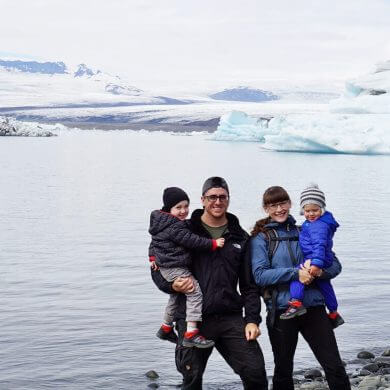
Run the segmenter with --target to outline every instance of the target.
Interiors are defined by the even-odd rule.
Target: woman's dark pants
[[[241,315],[220,315],[210,316],[203,318],[200,329],[202,335],[211,340],[215,341],[215,347],[236,374],[240,376],[245,390],[267,390],[268,386],[263,355],[261,350],[257,341],[247,341],[244,334],[245,323]],[[183,376],[182,390],[202,390],[202,379],[208,360],[213,348],[204,349],[192,348],[188,348],[180,346],[186,326],[185,321],[181,320],[176,323],[179,335],[179,344],[176,349],[176,365],[178,370]]]
[[[309,345],[321,366],[323,367],[330,390],[347,390],[351,389],[349,379],[341,360],[333,329],[325,310],[325,306],[317,306],[315,307],[309,307],[306,314],[289,320],[281,320],[279,317],[283,311],[277,311],[274,325],[271,329],[268,325],[268,332],[273,351],[275,367],[273,381],[273,390],[294,390],[293,377],[293,361],[298,339],[298,335],[300,332]]]

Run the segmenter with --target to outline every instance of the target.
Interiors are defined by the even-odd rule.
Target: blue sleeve
[[[323,261],[319,259],[315,258],[311,260],[311,265],[314,265],[320,268],[324,268],[324,261]]]
[[[329,228],[327,224],[320,221],[311,223],[308,227],[308,231],[310,235],[310,239],[312,248],[312,264],[322,268],[324,267],[325,255],[326,248],[328,240]]]
[[[298,269],[293,267],[279,268],[271,268],[270,262],[268,256],[267,244],[263,235],[259,234],[250,240],[251,250],[252,271],[256,284],[260,286],[268,286],[287,282],[298,279]]]
[[[340,263],[338,259],[334,254],[334,259],[331,265],[325,269],[324,268],[321,276],[320,279],[332,279],[339,275],[341,273],[342,269],[341,263]]]

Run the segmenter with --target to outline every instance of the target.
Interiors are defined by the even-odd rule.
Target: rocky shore
[[[351,388],[355,390],[381,390],[390,389],[390,348],[385,350],[381,353],[376,355],[369,351],[362,351],[357,354],[356,358],[348,362],[344,362],[351,384]],[[322,368],[313,368],[311,369],[298,371],[294,372],[294,376],[295,390],[329,390]],[[164,387],[164,385],[159,383],[159,376],[156,371],[152,370],[144,374],[150,380],[146,388],[155,388]],[[242,385],[237,383],[237,385],[231,383],[224,385],[217,386],[219,390],[237,390],[242,388]],[[272,390],[272,380],[270,377],[270,389]]]
[[[345,363],[347,372],[350,379],[352,389],[365,390],[379,390],[390,389],[390,349],[386,349],[378,356],[371,352],[367,351],[362,351],[358,353],[355,359]],[[325,390],[329,388],[325,379],[323,369],[315,368],[294,373],[295,390]]]

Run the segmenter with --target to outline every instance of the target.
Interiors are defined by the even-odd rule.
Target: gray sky
[[[0,32],[1,39],[0,58],[13,54],[44,60],[62,60],[69,63],[85,63],[94,68],[124,76],[135,85],[189,83],[220,83],[243,84],[264,79],[329,79],[350,77],[367,71],[375,62],[390,59],[390,0],[243,0],[32,0],[0,0],[1,17]]]

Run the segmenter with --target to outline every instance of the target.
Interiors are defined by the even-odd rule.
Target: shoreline
[[[219,122],[219,118],[214,118],[208,121],[187,122],[185,123],[179,122],[161,123],[139,122],[117,123],[112,122],[108,123],[96,122],[86,122],[64,121],[58,121],[55,123],[59,123],[69,128],[77,128],[83,130],[96,130],[96,129],[108,131],[113,130],[136,130],[161,131],[182,133],[199,132],[205,132],[212,133],[216,131]]]

